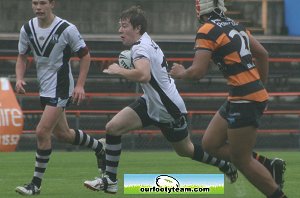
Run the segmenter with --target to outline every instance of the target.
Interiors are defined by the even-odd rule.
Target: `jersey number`
[[[242,31],[238,32],[237,30],[232,30],[229,32],[229,36],[232,38],[234,38],[235,35],[238,35],[240,39],[241,43],[240,56],[243,57],[247,55],[251,54],[249,45],[249,38],[246,32]]]
[[[249,38],[246,32],[242,31],[238,32],[237,30],[232,30],[229,32],[229,36],[233,39],[236,34],[240,39],[241,43],[240,53],[239,51],[242,60],[245,62],[249,70],[250,69],[256,66],[254,64],[251,58],[250,60],[244,56],[251,55],[250,49],[249,42]],[[249,56],[251,57],[253,56]]]

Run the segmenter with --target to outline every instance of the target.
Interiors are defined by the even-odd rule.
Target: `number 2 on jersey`
[[[249,69],[254,67],[255,66],[252,60],[246,59],[247,58],[245,56],[250,55],[251,55],[249,43],[249,37],[245,31],[241,31],[239,32],[236,30],[232,30],[229,32],[229,36],[233,39],[236,34],[240,39],[241,43],[240,50],[240,52],[239,52],[242,59],[246,62],[247,66]],[[245,57],[246,58],[242,58],[244,57]]]

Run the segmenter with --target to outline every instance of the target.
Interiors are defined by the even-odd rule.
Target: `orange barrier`
[[[269,62],[300,62],[300,58],[269,58]],[[91,61],[102,62],[117,61],[117,57],[91,57]],[[192,62],[193,60],[193,58],[177,58],[171,57],[173,58],[167,58],[168,61],[175,62]],[[17,56],[0,56],[0,60],[17,60]],[[72,57],[71,60],[75,61],[79,61],[79,58],[75,57]],[[33,57],[28,57],[29,62],[30,61],[33,61]]]
[[[300,133],[300,130],[296,129],[260,129],[259,128],[258,133],[267,133],[265,134],[274,133],[281,133],[285,134],[296,133]],[[148,130],[144,129],[146,130],[135,130],[130,132],[130,134],[139,134],[154,135],[161,134],[161,131],[159,130]],[[83,131],[89,134],[104,134],[107,132],[104,130],[85,130]],[[191,130],[193,134],[204,134],[205,132],[205,130]],[[23,133],[26,134],[33,134],[36,132],[33,130],[24,130]]]
[[[112,115],[117,114],[120,110],[65,110],[69,114],[75,114],[78,118],[82,114],[97,114]],[[89,99],[93,97],[136,97],[142,95],[139,93],[86,93],[86,97]],[[222,92],[217,92],[215,93],[181,93],[181,96],[186,97],[226,97],[228,93]],[[267,115],[298,115],[300,116],[300,110],[268,110],[264,112]],[[259,133],[300,133],[300,129],[264,129],[262,130],[258,130]],[[192,110],[187,113],[191,117],[194,115],[212,115],[216,113],[216,111],[208,110]],[[268,94],[273,97],[290,96],[300,96],[300,92],[273,92]],[[157,130],[138,130],[131,133],[146,134],[156,134],[160,132]],[[23,110],[23,114],[40,114],[44,111],[40,110]],[[84,130],[90,133],[105,133],[105,131],[101,130]],[[26,95],[21,96],[39,96],[39,93],[26,93]],[[193,130],[193,133],[204,133],[204,130]],[[28,131],[23,131],[23,133],[34,133],[34,131],[30,130]]]
[[[130,92],[124,93],[119,92],[117,93],[108,93],[110,92],[101,93],[97,92],[99,93],[86,93],[86,97],[88,98],[97,97],[137,97],[143,95],[140,93],[128,93]],[[194,93],[190,92],[182,92],[179,94],[183,97],[225,97],[229,94],[225,92],[198,92]],[[300,96],[300,92],[271,92],[270,91],[269,96],[273,97],[288,96]],[[39,93],[35,92],[30,92],[23,95],[18,95],[21,96],[39,96]]]
[[[17,145],[21,134],[23,129],[23,116],[22,111],[17,101],[13,90],[8,79],[6,78],[0,78],[0,152],[4,151],[5,152],[15,151]]]
[[[66,110],[66,113],[73,114],[74,114],[79,117],[80,117],[81,114],[103,114],[108,115],[115,114],[119,112],[118,110]],[[259,129],[258,132],[261,133],[283,133],[287,134],[292,133],[300,133],[300,129]],[[299,115],[300,117],[300,110],[268,110],[264,112],[266,113],[264,114],[271,115],[281,114],[292,115]],[[190,116],[197,115],[212,115],[216,113],[216,111],[204,110],[193,110],[188,112],[189,117]],[[158,130],[136,130],[131,132],[133,134],[158,134],[161,132]],[[40,110],[24,110],[23,113],[26,114],[40,114],[44,111]],[[104,134],[106,130],[84,130],[88,133],[91,133]],[[191,131],[195,134],[202,134],[206,131],[204,130],[193,130]],[[23,133],[26,134],[31,133],[35,133],[35,131],[33,130],[24,130]]]
[[[73,114],[80,116],[82,114],[115,114],[119,112],[119,110],[66,110],[66,113]],[[263,113],[268,115],[275,114],[273,115],[277,114],[296,115],[300,115],[300,110],[267,110]],[[192,116],[193,115],[212,115],[216,113],[216,111],[210,110],[190,110],[192,111],[188,111],[188,115]],[[41,110],[23,110],[23,113],[26,114],[41,114],[44,112]]]

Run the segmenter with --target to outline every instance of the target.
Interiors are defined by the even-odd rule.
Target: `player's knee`
[[[114,135],[121,135],[120,132],[120,130],[118,130],[118,127],[116,123],[112,122],[108,122],[105,127],[106,131],[107,134]]]
[[[36,129],[36,136],[39,141],[42,141],[49,138],[50,135],[51,137],[51,129],[47,127],[43,126],[38,126]]]

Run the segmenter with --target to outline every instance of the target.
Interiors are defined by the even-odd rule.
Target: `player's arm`
[[[103,70],[104,73],[121,75],[122,76],[131,81],[143,83],[145,83],[149,82],[151,78],[150,69],[150,63],[149,59],[145,58],[141,58],[133,62],[134,66],[134,68],[130,69],[131,70],[120,67],[118,64],[115,63],[109,66],[107,69]]]
[[[85,48],[81,48],[77,54],[80,59],[80,68],[79,75],[78,77],[76,86],[83,87],[84,87],[87,76],[89,69],[91,60],[89,51],[87,47],[83,47]]]
[[[85,97],[85,94],[84,87],[87,76],[89,69],[91,60],[90,58],[90,54],[88,49],[86,45],[85,47],[79,49],[79,50],[77,53],[77,54],[80,59],[80,69],[79,74],[76,85],[74,89],[73,96],[73,101],[77,102],[78,106]]]
[[[25,92],[24,86],[27,83],[24,80],[25,70],[26,72],[27,55],[23,54],[19,54],[17,58],[16,67],[15,66],[16,79],[16,83],[15,88],[17,93],[21,94],[25,94],[26,90]]]
[[[18,54],[16,65],[15,67],[16,81],[15,89],[17,93],[21,94],[25,94],[24,84],[25,86],[26,84],[26,82],[24,80],[25,73],[26,71],[27,57],[31,50],[29,46],[29,41],[28,36],[25,31],[24,27],[23,25],[20,31],[18,46],[19,56]]]
[[[170,74],[173,78],[185,79],[196,80],[201,79],[207,72],[211,58],[212,52],[208,50],[201,50],[196,50],[192,65],[186,69],[185,70],[184,66],[176,63],[174,63],[171,69]]]
[[[182,65],[178,64],[173,64],[173,67],[171,68],[170,75],[174,78],[188,79],[195,80],[201,79],[207,72],[208,70],[210,61],[212,56],[212,52],[216,49],[218,44],[214,40],[208,33],[213,27],[213,25],[206,23],[200,27],[197,33],[195,43],[194,49],[196,50],[194,56],[192,65],[189,68],[185,69]]]
[[[68,44],[71,46],[72,51],[76,52],[76,53],[80,60],[80,66],[79,75],[73,93],[72,92],[73,103],[77,103],[78,106],[85,97],[85,94],[84,87],[90,65],[90,55],[89,50],[85,43],[76,26],[72,25],[68,27],[68,28],[65,32]]]
[[[252,55],[255,60],[255,63],[257,67],[262,82],[265,83],[267,82],[269,70],[269,65],[268,58],[269,56],[267,51],[266,50],[253,36],[249,35],[250,44],[250,48]]]

